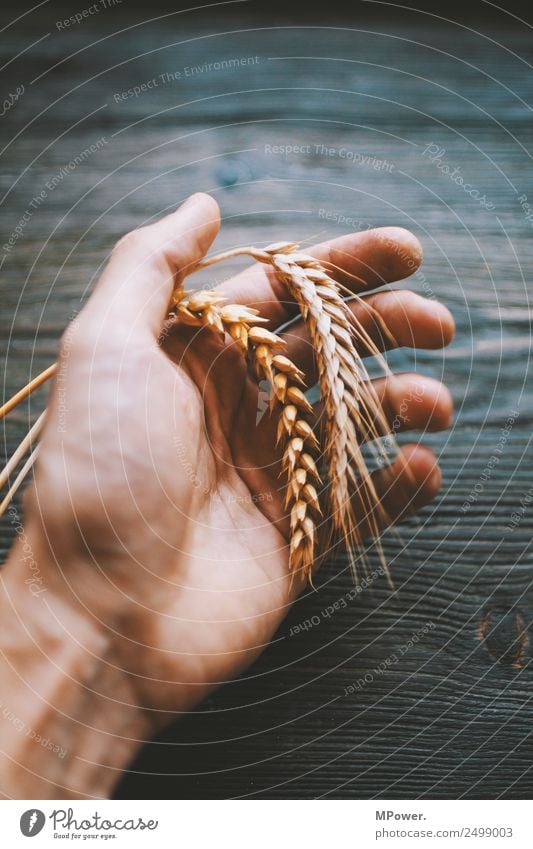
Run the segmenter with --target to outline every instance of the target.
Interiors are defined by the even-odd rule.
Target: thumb
[[[199,193],[191,196],[175,211],[154,224],[130,232],[118,242],[88,304],[86,319],[97,322],[100,328],[109,321],[111,333],[117,334],[123,326],[131,335],[133,325],[147,329],[154,337],[158,335],[167,312],[173,288],[193,269],[195,264],[204,256],[218,232],[220,224],[220,214],[217,202],[207,194]]]

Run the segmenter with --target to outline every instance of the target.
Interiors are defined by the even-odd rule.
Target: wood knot
[[[517,608],[504,605],[497,605],[484,610],[478,629],[478,636],[489,656],[495,661],[504,665],[519,669],[523,668],[526,651],[529,644],[528,629],[522,612]]]

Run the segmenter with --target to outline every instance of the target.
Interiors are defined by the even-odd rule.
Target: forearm
[[[46,570],[28,554],[28,540],[19,539],[0,573],[0,794],[8,798],[106,797],[148,733],[148,723],[135,702],[127,677],[114,663],[106,628],[82,616],[45,583]]]

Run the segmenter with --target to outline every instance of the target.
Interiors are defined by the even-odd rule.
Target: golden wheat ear
[[[328,520],[330,533],[322,523],[320,536],[314,531],[314,560],[333,544],[342,543],[349,553],[351,566],[356,578],[358,564],[366,565],[361,528],[361,513],[365,525],[376,539],[381,563],[389,574],[379,539],[381,528],[390,524],[390,518],[382,504],[361,450],[362,441],[368,441],[371,449],[382,465],[388,464],[400,454],[393,437],[382,442],[382,437],[389,436],[389,427],[358,351],[358,344],[367,352],[380,357],[380,363],[387,372],[386,362],[340,293],[340,287],[315,258],[300,251],[297,243],[281,242],[263,248],[239,248],[211,258],[201,263],[199,267],[207,267],[218,260],[240,255],[248,255],[260,262],[270,265],[296,302],[310,334],[316,361],[323,411],[319,445],[314,446],[317,452],[321,447],[321,464],[325,469],[328,484],[320,497],[326,502],[322,510]],[[297,468],[290,464],[285,464],[289,476],[288,492],[298,492]],[[281,411],[281,427],[287,427],[287,414]],[[297,550],[300,539],[299,532],[290,547]],[[390,336],[386,327],[382,325],[383,334]],[[312,570],[307,566],[305,571],[309,577]],[[296,568],[296,556],[290,563]]]
[[[358,350],[358,343],[374,355],[379,353],[364,329],[357,320],[339,290],[339,286],[315,258],[300,251],[295,243],[278,243],[253,254],[255,258],[270,264],[280,280],[285,284],[298,306],[309,332],[315,357],[323,409],[321,436],[323,459],[328,481],[326,492],[327,507],[326,514],[330,521],[332,531],[329,542],[342,542],[347,548],[354,574],[358,563],[366,563],[362,552],[361,509],[373,535],[377,538],[382,527],[391,523],[390,519],[381,503],[361,450],[361,441],[366,440],[383,465],[399,453],[393,439],[384,444],[380,438],[387,435],[389,429]],[[329,537],[322,534],[326,546]],[[380,363],[386,369],[386,362],[381,358]],[[383,552],[377,547],[384,564]]]
[[[176,319],[190,326],[209,327],[221,333],[228,333],[248,359],[257,378],[268,380],[279,407],[277,440],[283,450],[281,465],[287,480],[285,504],[290,516],[289,563],[292,575],[299,574],[310,581],[317,550],[317,534],[316,519],[321,512],[316,486],[320,481],[314,455],[318,448],[318,442],[308,419],[314,412],[304,393],[303,374],[285,354],[286,344],[282,338],[258,325],[265,321],[256,310],[237,304],[224,304],[222,296],[211,291],[201,291],[191,294],[178,289],[173,298],[173,313]]]

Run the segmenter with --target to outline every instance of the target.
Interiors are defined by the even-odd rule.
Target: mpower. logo
[[[40,833],[45,824],[46,818],[44,813],[38,809],[29,809],[23,813],[20,819],[20,829],[23,835],[27,837],[33,837]]]

